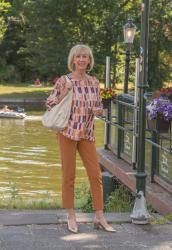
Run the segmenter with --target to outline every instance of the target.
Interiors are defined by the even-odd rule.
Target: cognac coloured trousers
[[[103,198],[102,181],[102,177],[100,167],[98,161],[96,150],[95,142],[87,140],[74,141],[59,133],[58,136],[61,156],[62,168],[62,197],[63,207],[69,209],[74,207],[74,185],[75,179],[76,159],[76,155],[77,149],[82,160],[87,173],[90,184],[90,189],[92,197],[93,205],[93,210],[103,210]]]

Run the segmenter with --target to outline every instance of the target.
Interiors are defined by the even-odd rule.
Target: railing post
[[[137,134],[138,130],[138,122],[137,124],[138,118],[138,110],[136,108],[138,105],[138,91],[139,75],[139,58],[136,58],[136,62],[135,66],[136,64],[135,75],[135,87],[134,104],[135,108],[134,111],[133,132],[135,134]],[[137,138],[134,134],[133,137],[133,142],[132,159],[132,165],[133,169],[136,169],[137,155]]]
[[[105,142],[104,145],[105,149],[108,149],[108,144],[110,144],[110,131],[111,125],[107,123],[105,124],[106,132]],[[111,121],[111,103],[109,103],[109,105],[107,109],[106,110],[106,119],[109,121]]]
[[[108,88],[110,87],[110,56],[106,56],[106,76],[105,87]]]
[[[154,145],[152,145],[152,149],[151,164],[151,182],[154,182],[154,177],[155,173],[158,174],[159,174],[159,148]],[[154,131],[152,131],[152,142],[153,142],[158,144],[159,140],[159,135]]]
[[[120,158],[121,153],[123,144],[124,136],[123,130],[122,132],[120,128],[118,128],[118,132],[117,143],[117,158]],[[117,106],[118,108],[118,123],[121,127],[122,126],[124,125],[123,118],[123,105],[118,102]],[[120,98],[122,97],[118,96],[118,100],[122,99]]]
[[[110,124],[105,123],[104,132],[104,148],[107,149],[108,149],[108,145],[110,142]],[[111,84],[110,83],[110,56],[106,56],[106,73],[105,88],[109,88]],[[108,109],[105,110],[105,119],[109,121],[111,118],[111,103],[108,108]]]

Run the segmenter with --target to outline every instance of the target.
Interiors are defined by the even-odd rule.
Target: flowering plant
[[[110,99],[114,97],[116,95],[115,90],[116,89],[110,88],[101,88],[100,91],[100,95],[102,99]]]
[[[167,87],[169,88],[162,88],[160,89],[160,93],[163,94],[167,95],[172,93],[172,87]]]
[[[171,121],[172,119],[172,102],[171,102],[167,99],[161,97],[153,99],[147,106],[146,109],[148,114],[148,118],[151,120],[156,118],[158,117],[162,118],[167,121]]]
[[[166,97],[170,99],[172,99],[172,87],[167,87],[169,88],[161,88],[160,90],[160,94],[162,97]]]

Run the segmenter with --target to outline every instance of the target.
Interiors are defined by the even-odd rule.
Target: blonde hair
[[[82,44],[78,44],[71,48],[71,49],[68,56],[68,68],[70,71],[74,71],[75,67],[74,62],[73,64],[74,56],[78,54],[79,54],[79,53],[84,51],[89,57],[90,58],[90,62],[88,66],[87,70],[91,70],[93,68],[94,64],[94,59],[92,51],[90,47],[86,45]]]

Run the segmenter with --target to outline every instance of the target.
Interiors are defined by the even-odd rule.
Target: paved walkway
[[[73,234],[68,231],[66,225],[66,215],[64,210],[27,210],[0,210],[0,250],[64,250],[68,249],[73,250],[84,250],[88,249],[93,250],[105,250],[103,249],[116,250],[172,250],[172,224],[168,223],[161,225],[154,225],[150,224],[146,225],[136,225],[132,224],[128,213],[110,213],[106,214],[106,217],[109,222],[113,224],[117,231],[116,233],[108,233],[101,230],[93,229],[92,219],[94,215],[77,212],[77,218],[79,225],[79,234]]]

